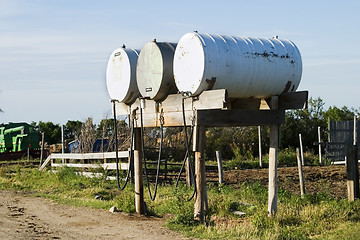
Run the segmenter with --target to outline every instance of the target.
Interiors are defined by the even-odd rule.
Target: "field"
[[[338,166],[334,165],[332,166],[325,166],[321,167],[317,166],[305,166],[303,169],[305,178],[306,192],[307,194],[325,193],[337,199],[343,198],[347,196],[346,187],[346,170],[345,166]],[[225,180],[228,184],[233,185],[245,182],[253,183],[254,182],[259,182],[266,187],[268,183],[268,169],[244,169],[242,170],[233,170],[225,172]],[[283,168],[278,168],[278,182],[279,188],[283,189],[291,193],[300,194],[298,167],[285,167]]]
[[[305,180],[307,194],[303,199],[299,195],[298,171],[295,167],[278,168],[279,195],[278,214],[272,218],[267,217],[267,169],[245,169],[225,171],[225,185],[220,186],[213,182],[208,184],[209,208],[206,215],[206,224],[202,225],[192,219],[193,201],[186,201],[193,191],[182,185],[176,189],[169,185],[160,185],[157,199],[153,202],[145,195],[148,217],[134,215],[134,199],[133,184],[121,192],[116,189],[116,184],[103,179],[91,179],[77,176],[72,169],[65,169],[55,174],[48,172],[39,172],[32,166],[8,166],[2,165],[0,173],[0,230],[0,239],[76,239],[80,238],[95,239],[253,239],[356,239],[360,231],[360,201],[348,202],[346,198],[346,179],[345,166],[304,167]],[[115,205],[121,212],[111,213],[106,210]],[[216,179],[216,173],[209,173],[209,179]],[[235,215],[236,211],[245,212],[243,216]]]

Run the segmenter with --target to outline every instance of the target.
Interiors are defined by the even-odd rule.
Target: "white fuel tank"
[[[267,97],[280,94],[284,92],[289,92],[296,91],[301,79],[302,71],[302,62],[300,52],[293,42],[286,40],[279,40],[276,36],[272,39],[246,38],[239,37],[204,34],[195,32],[185,34],[180,40],[176,48],[174,59],[174,75],[176,85],[180,92],[189,92],[193,95],[199,95],[203,90],[218,89],[227,89],[230,98],[236,98]]]
[[[107,65],[106,76],[106,80],[107,88],[110,98],[128,104],[132,103],[140,94],[137,86],[136,77],[136,66],[139,54],[139,50],[131,49],[126,49],[124,45],[122,48],[115,49],[112,53],[110,57]]]
[[[154,41],[146,43],[140,52],[137,64],[136,75],[137,73],[137,82],[140,93],[142,97],[149,98],[155,100],[161,100],[165,98],[169,94],[177,92],[173,74],[173,59],[176,46],[176,43],[162,42],[158,42]]]

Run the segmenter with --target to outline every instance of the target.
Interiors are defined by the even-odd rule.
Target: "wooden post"
[[[196,140],[195,163],[195,167],[196,181],[195,183],[197,188],[196,195],[194,210],[194,217],[201,222],[204,222],[204,214],[207,204],[207,200],[206,177],[205,160],[204,156],[205,142],[205,126],[197,126],[195,132],[196,136]]]
[[[258,136],[259,142],[258,140],[259,144],[258,142],[259,148],[259,165],[261,169],[263,167],[262,152],[261,137],[261,128],[262,127],[258,126]]]
[[[44,156],[44,132],[41,133],[42,138],[41,143],[41,150],[40,161],[40,165],[41,167],[43,162]]]
[[[354,123],[353,130],[354,128],[353,135],[353,144],[354,146],[357,145],[357,125],[356,116],[354,116]]]
[[[322,127],[318,126],[318,141],[319,145],[318,146],[319,157],[319,161],[320,165],[322,163],[322,159],[321,146],[321,128]]]
[[[279,139],[279,125],[277,124],[274,124],[270,125],[270,139],[269,162],[269,179],[268,202],[268,212],[269,216],[274,216],[277,211],[277,163]],[[271,109],[277,109],[278,107],[278,98],[279,97],[275,96],[271,98]]]
[[[136,212],[139,214],[143,214],[145,213],[144,208],[144,204],[143,183],[143,166],[142,161],[143,159],[141,147],[141,129],[139,128],[135,128],[134,139],[135,144],[134,149],[135,147],[134,154],[134,170],[135,192],[135,204]]]
[[[305,182],[303,170],[301,161],[300,156],[300,152],[299,148],[296,148],[296,152],[298,168],[299,175],[300,191],[302,198],[305,193]]]
[[[325,151],[325,153],[324,164],[327,165],[327,159],[328,155],[327,157],[327,151]],[[332,142],[331,141],[331,133],[332,132],[328,132],[328,143]],[[326,128],[330,131],[330,119],[328,116],[328,128]]]
[[[300,133],[299,135],[300,149],[301,162],[304,167],[304,157],[303,150],[302,137]]]
[[[62,149],[62,154],[64,154],[64,127],[65,126],[61,125],[61,135]],[[63,157],[62,160],[62,164],[66,163],[65,162]]]
[[[222,158],[221,153],[220,151],[216,151],[216,155],[218,167],[219,183],[219,184],[223,184],[224,181],[223,176],[223,171]]]
[[[348,200],[350,201],[354,201],[355,199],[360,197],[359,194],[359,177],[357,156],[357,146],[352,145],[348,145],[347,148],[346,166],[347,172],[347,184]]]

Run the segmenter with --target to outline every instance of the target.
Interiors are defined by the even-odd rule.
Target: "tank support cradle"
[[[190,125],[194,119],[195,123],[193,146],[195,153],[196,197],[194,207],[194,214],[195,218],[202,222],[204,221],[204,213],[207,208],[207,195],[205,169],[204,151],[206,144],[206,127],[212,127],[255,126],[270,125],[269,173],[269,181],[268,212],[270,216],[274,215],[277,210],[277,157],[279,141],[279,126],[285,122],[285,110],[292,109],[302,109],[307,108],[308,95],[308,91],[291,92],[266,98],[231,99],[227,97],[227,93],[225,89],[205,91],[198,96],[184,99],[184,103],[186,119],[186,123]],[[141,163],[142,157],[138,150],[140,149],[138,132],[140,128],[140,111],[136,111],[142,107],[143,113],[143,127],[160,127],[159,117],[162,113],[164,127],[180,127],[184,125],[182,109],[182,94],[173,94],[168,96],[165,100],[159,102],[151,100],[146,100],[141,104],[139,99],[130,105],[117,102],[116,109],[118,115],[134,115],[135,133],[134,139],[135,145],[135,184],[136,188],[135,199],[136,211],[140,214],[144,213],[144,200],[142,186],[142,170]]]

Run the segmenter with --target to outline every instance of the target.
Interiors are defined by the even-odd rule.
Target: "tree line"
[[[287,110],[285,116],[285,123],[281,125],[280,132],[280,149],[289,148],[295,148],[299,146],[299,140],[298,135],[302,134],[303,145],[306,151],[316,151],[317,147],[313,144],[318,141],[318,127],[321,128],[322,141],[327,139],[327,127],[329,121],[338,121],[353,120],[354,116],[359,116],[359,111],[353,108],[332,106],[327,109],[324,108],[325,102],[320,98],[310,98],[308,102],[308,108],[304,110]],[[258,126],[248,127],[208,128],[206,134],[206,148],[205,152],[208,158],[215,158],[215,151],[220,150],[224,159],[232,159],[236,154],[251,158],[258,155]],[[85,121],[68,121],[64,126],[64,133],[65,139],[79,139],[82,146],[83,151],[89,151],[93,142],[97,139],[109,138],[109,151],[114,150],[113,146],[114,134],[114,123],[113,119],[102,119],[99,124],[94,124],[90,117]],[[61,125],[50,122],[32,122],[31,124],[37,131],[45,133],[45,140],[48,144],[52,144],[61,142]],[[178,127],[164,129],[165,135],[163,142],[164,147],[170,149],[185,150],[185,142],[183,129]],[[130,130],[125,120],[118,121],[118,138],[121,148],[126,149],[130,146]],[[153,128],[146,128],[144,132],[145,143],[148,148],[157,148],[159,144],[160,133],[159,129]],[[261,141],[263,149],[268,149],[269,145],[269,127],[261,126]]]

